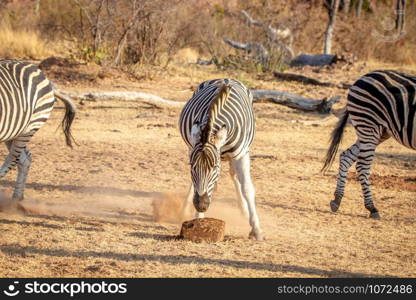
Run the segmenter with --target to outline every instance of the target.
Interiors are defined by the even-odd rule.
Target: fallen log
[[[262,90],[251,90],[254,102],[259,102],[263,100],[301,110],[308,111],[315,111],[321,113],[329,113],[333,104],[338,102],[341,97],[339,96],[332,97],[328,99],[326,98],[318,100],[304,97],[294,94],[282,91]],[[123,100],[126,101],[141,101],[152,104],[158,107],[164,106],[182,108],[186,102],[175,101],[164,99],[156,95],[145,93],[128,91],[120,92],[122,91],[108,92],[94,92],[86,93],[76,92],[60,91],[64,94],[72,98],[89,101]]]
[[[185,103],[164,99],[156,95],[146,93],[130,91],[126,91],[120,92],[121,91],[105,92],[96,92],[84,93],[76,92],[62,91],[62,93],[67,95],[72,98],[76,98],[82,100],[96,101],[115,100],[135,101],[142,100],[145,102],[153,104],[157,106],[162,105],[174,107],[182,107]]]
[[[322,82],[318,80],[302,75],[290,73],[286,73],[274,71],[273,74],[275,78],[283,80],[294,81],[300,82],[305,84],[309,84],[321,86],[336,86],[335,84],[327,82]]]
[[[351,85],[343,83],[339,84],[337,84],[329,82],[324,82],[317,80],[313,78],[298,74],[290,73],[286,73],[274,71],[273,74],[275,78],[282,80],[294,81],[303,83],[304,84],[309,84],[313,85],[331,87],[335,87],[344,89],[348,89]]]
[[[337,57],[336,55],[324,54],[313,55],[305,54],[301,54],[293,59],[290,63],[291,68],[292,67],[301,66],[307,66],[305,65],[314,66],[322,66],[331,65],[331,64],[336,62],[337,61]]]
[[[270,102],[306,111],[314,111],[325,114],[330,112],[333,104],[337,103],[340,100],[341,96],[336,96],[329,98],[324,98],[320,100],[309,98],[304,97],[294,94],[286,92],[279,91],[263,90],[251,90],[255,102],[261,100],[266,100]]]

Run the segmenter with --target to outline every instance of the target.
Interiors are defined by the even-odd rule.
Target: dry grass
[[[37,32],[26,29],[20,29],[18,30],[14,29],[3,21],[0,25],[0,58],[10,58],[33,59],[37,59],[46,57],[51,55],[51,51],[46,47],[44,40],[42,40]]]
[[[198,56],[210,58],[214,56],[229,68],[229,64],[247,69],[247,63],[241,63],[241,57],[230,59],[229,55],[241,55],[245,53],[230,47],[223,42],[224,36],[242,43],[257,42],[267,46],[267,38],[264,30],[256,26],[250,26],[243,20],[238,12],[242,9],[248,10],[253,18],[275,26],[280,23],[289,27],[294,35],[293,48],[296,55],[303,53],[322,54],[324,35],[328,18],[326,10],[320,1],[289,0],[285,1],[243,1],[193,0],[186,2],[141,1],[140,6],[147,18],[140,18],[133,31],[128,35],[118,63],[128,65],[139,64],[139,69],[145,64],[166,65],[179,52],[188,47],[195,47],[198,51]],[[37,32],[46,37],[53,37],[53,45],[59,53],[63,47],[66,55],[104,64],[112,64],[117,56],[117,46],[130,19],[132,11],[131,2],[113,1],[111,9],[104,9],[98,0],[86,1],[85,12],[93,16],[99,14],[101,26],[85,22],[86,16],[80,17],[80,10],[70,2],[63,0],[46,0],[40,2],[39,14],[33,14],[36,1],[14,1],[0,14],[18,30],[10,30],[10,26],[3,26],[0,36],[4,42],[0,48],[0,56],[34,58],[42,57],[46,50]],[[333,52],[339,54],[346,52],[352,53],[363,60],[371,59],[405,65],[415,63],[414,52],[416,41],[416,15],[415,2],[409,2],[406,14],[406,22],[404,36],[395,39],[394,31],[387,30],[390,23],[394,24],[395,12],[392,6],[387,1],[377,1],[377,11],[370,13],[364,11],[361,18],[356,17],[354,12],[347,14],[339,12],[334,33]],[[253,65],[251,71],[257,70]]]

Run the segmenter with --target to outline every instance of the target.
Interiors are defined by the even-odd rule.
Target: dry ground
[[[184,198],[190,182],[186,148],[177,129],[179,109],[161,108],[138,102],[77,102],[78,114],[73,131],[79,145],[72,150],[65,147],[62,133],[56,129],[64,113],[59,103],[48,122],[34,137],[31,146],[34,158],[23,203],[30,213],[24,214],[11,210],[0,212],[0,277],[74,277],[340,277],[391,276],[416,277],[415,233],[416,223],[415,205],[416,197],[416,153],[390,140],[379,147],[373,170],[374,194],[383,219],[370,221],[364,208],[359,183],[351,173],[344,200],[338,213],[330,213],[329,205],[335,186],[336,163],[326,176],[319,173],[334,121],[317,126],[306,125],[295,120],[319,120],[321,116],[267,103],[256,103],[257,133],[252,149],[252,174],[257,193],[258,212],[267,240],[260,242],[247,239],[249,228],[248,223],[240,214],[233,186],[228,174],[228,164],[224,162],[218,189],[208,215],[226,220],[226,238],[224,242],[213,244],[199,244],[174,239],[180,229],[180,223],[154,222],[152,202],[165,203],[175,213],[174,201]],[[175,68],[140,81],[102,77],[85,82],[58,81],[62,88],[85,90],[135,90],[154,93],[166,98],[183,101],[191,95],[191,87],[208,78],[227,76],[214,70],[192,66],[188,68]],[[274,88],[319,98],[338,94],[345,95],[345,90],[322,88],[291,83],[280,83],[236,73],[232,75],[254,88]],[[351,82],[372,66],[363,66],[350,71],[305,72],[318,78],[341,82]],[[5,194],[4,198],[10,197],[15,176],[15,170],[1,180],[1,189]],[[342,148],[348,147],[356,139],[353,129],[348,126]]]

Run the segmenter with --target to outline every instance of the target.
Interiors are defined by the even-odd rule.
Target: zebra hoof
[[[20,212],[24,214],[28,214],[29,213],[27,209],[19,203],[17,203],[16,209]]]
[[[337,209],[338,211],[340,205],[334,201],[330,201],[330,207],[332,212],[337,212]]]
[[[379,212],[373,212],[371,213],[370,214],[370,218],[375,219],[380,219],[381,218]]]
[[[266,239],[265,238],[263,232],[262,232],[258,230],[251,230],[251,232],[249,234],[249,239],[253,239],[258,241],[262,241]]]

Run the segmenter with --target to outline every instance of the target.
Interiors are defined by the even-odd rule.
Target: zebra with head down
[[[251,228],[250,236],[259,240],[262,239],[262,232],[256,211],[255,192],[250,173],[250,163],[249,148],[253,140],[255,132],[255,120],[253,110],[252,96],[250,92],[241,82],[231,79],[216,79],[201,83],[183,109],[180,115],[179,125],[182,137],[189,148],[189,160],[191,167],[192,184],[185,205],[185,212],[191,201],[192,201],[197,212],[197,217],[202,218],[210,205],[212,193],[220,174],[221,158],[229,159],[230,167],[230,174],[233,180],[244,213],[248,215]]]

